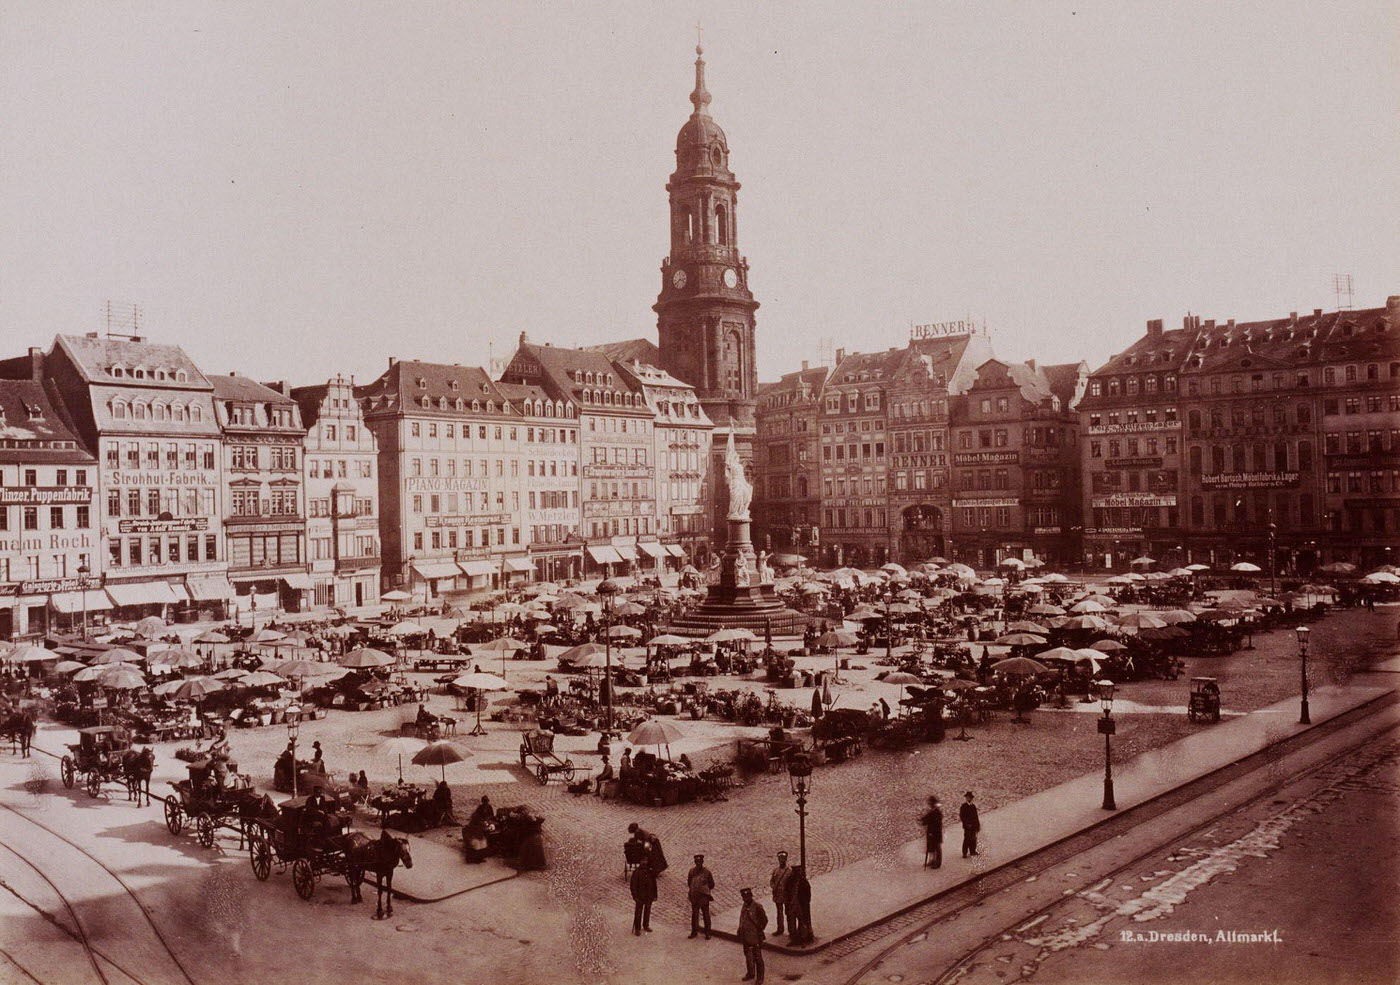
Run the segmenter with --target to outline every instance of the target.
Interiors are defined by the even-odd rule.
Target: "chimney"
[[[1036,361],[1033,359],[1027,359],[1025,363],[1033,373],[1036,369]]]
[[[1227,326],[1226,326],[1228,330],[1233,330],[1236,324],[1235,319],[1232,318],[1227,321]]]
[[[1400,322],[1400,296],[1388,296],[1386,302],[1386,314],[1387,318],[1393,325]]]
[[[393,368],[397,362],[397,358],[393,356],[388,356],[388,367]]]
[[[1157,338],[1161,336],[1163,332],[1163,319],[1153,319],[1147,321],[1146,325],[1147,333],[1149,337]]]
[[[801,361],[801,367],[802,371],[807,371],[809,368],[809,361],[805,359]]]
[[[1296,325],[1298,321],[1298,313],[1299,312],[1295,311],[1290,312],[1289,321],[1290,325]]]
[[[519,334],[519,345],[522,346],[527,343],[527,337],[526,333],[523,329]]]
[[[835,355],[835,360],[839,365],[839,362],[843,360],[846,350],[843,348],[837,348]]]
[[[1205,322],[1205,328],[1208,330],[1213,330],[1216,325],[1216,321],[1213,319],[1207,319]]]
[[[1313,315],[1315,319],[1321,319],[1323,312],[1323,308],[1315,308]]]
[[[30,347],[28,351],[30,361],[31,377],[34,382],[42,382],[44,373],[44,355],[42,349],[35,347]]]

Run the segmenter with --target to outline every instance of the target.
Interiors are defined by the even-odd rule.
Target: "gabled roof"
[[[484,415],[506,416],[507,400],[483,368],[409,360],[397,360],[374,382],[354,389],[367,415],[387,413],[417,415],[421,414]],[[473,401],[477,401],[478,409],[472,410]],[[422,405],[425,397],[429,405]]]
[[[862,383],[879,382],[887,384],[894,380],[896,371],[905,360],[907,348],[892,348],[881,352],[864,353],[858,352],[845,354],[838,362],[826,382],[832,386],[858,385]]]
[[[69,424],[50,400],[41,382],[32,380],[0,380],[0,462],[15,464],[88,464],[95,461]]]
[[[639,338],[584,347],[590,351],[600,352],[615,362],[626,364],[636,361],[646,365],[659,366],[661,361],[661,354],[657,345],[645,338]]]
[[[230,374],[209,374],[207,378],[212,386],[215,400],[264,403],[279,405],[289,405],[297,403],[291,397],[247,377]]]
[[[1075,363],[1053,364],[1041,366],[1041,370],[1052,392],[1060,399],[1062,407],[1067,409],[1072,407],[1081,394],[1089,373],[1088,363],[1082,360]]]
[[[55,345],[64,350],[83,379],[88,383],[169,388],[209,389],[210,383],[184,351],[177,345],[90,336],[74,336],[58,335]]]
[[[534,373],[524,371],[532,362],[557,390],[573,401],[576,406],[584,404],[580,392],[610,390],[615,394],[630,393],[639,398],[643,395],[606,355],[594,349],[573,349],[529,343],[523,339],[502,376],[502,380],[527,381]],[[650,413],[642,399],[637,399],[631,407],[612,403],[602,405],[608,413]],[[584,380],[578,380],[574,374],[583,374]],[[589,402],[589,407],[598,408],[598,404]],[[590,373],[594,382],[587,382]],[[611,376],[612,384],[605,382]]]

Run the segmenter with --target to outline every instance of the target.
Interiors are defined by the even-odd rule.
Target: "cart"
[[[131,747],[128,731],[120,726],[96,726],[79,730],[79,743],[67,745],[70,753],[63,756],[60,765],[61,778],[66,788],[73,788],[80,774],[83,778],[85,788],[91,797],[97,797],[103,782],[123,780],[122,757]]]
[[[293,886],[299,898],[309,901],[314,893],[317,880],[321,875],[332,874],[342,876],[349,885],[353,885],[347,838],[350,823],[348,814],[327,813],[324,829],[308,830],[303,814],[306,798],[295,798],[280,805],[278,816],[274,819],[258,818],[249,822],[249,856],[254,875],[260,881],[267,881],[274,865],[280,873],[291,867]]]
[[[208,759],[188,764],[189,777],[172,785],[174,794],[164,799],[164,813],[167,827],[172,835],[178,835],[188,821],[193,821],[200,844],[207,848],[213,847],[217,831],[222,828],[239,834],[241,842],[246,833],[244,821],[256,811],[258,797],[247,777],[229,773],[229,786],[220,786],[214,778],[213,764]]]
[[[1191,722],[1206,721],[1219,722],[1221,718],[1219,685],[1214,677],[1193,677],[1191,681],[1191,692],[1188,707],[1188,718]]]
[[[557,776],[564,782],[572,782],[577,771],[571,759],[560,760],[554,750],[555,733],[537,729],[523,733],[520,749],[520,761],[522,766],[532,771],[541,784],[548,784],[552,778]]]

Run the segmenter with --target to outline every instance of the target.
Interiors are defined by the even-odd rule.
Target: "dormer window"
[[[125,367],[113,365],[109,370],[110,375],[119,378],[125,376]]]
[[[454,400],[454,408],[458,411],[463,410],[464,406],[464,401],[459,397]]]
[[[475,413],[479,413],[481,409],[480,401],[475,399],[474,399],[472,403],[472,411]]]
[[[448,407],[448,400],[444,397],[440,397],[438,402],[438,406],[440,410],[446,410]]]
[[[426,379],[421,377],[416,380],[417,387],[421,389],[425,389],[427,385]]]
[[[431,407],[431,400],[428,396],[424,395],[421,398],[421,406],[426,409]]]
[[[486,411],[489,413],[495,413],[496,407],[493,400],[488,400],[486,404]]]
[[[459,390],[459,384],[457,380],[453,380],[449,382],[449,388],[454,392]]]
[[[187,382],[187,373],[182,370],[178,370],[175,374],[175,378],[177,382]]]

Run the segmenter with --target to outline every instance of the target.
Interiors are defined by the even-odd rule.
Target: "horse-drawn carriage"
[[[309,900],[314,893],[317,878],[326,874],[341,875],[354,887],[346,840],[350,823],[349,814],[306,811],[307,797],[297,797],[281,804],[276,817],[256,816],[248,821],[250,864],[258,881],[267,881],[274,863],[280,873],[291,867],[294,890],[301,899]]]
[[[188,778],[172,784],[174,794],[164,799],[164,811],[167,827],[172,835],[178,835],[189,819],[193,821],[200,844],[207,848],[212,847],[218,830],[224,828],[238,833],[241,840],[245,832],[245,822],[255,815],[259,799],[247,776],[231,773],[226,783],[211,760],[207,759],[188,764]]]
[[[1220,721],[1221,715],[1219,686],[1215,678],[1207,677],[1194,677],[1191,681],[1191,692],[1188,707],[1188,719],[1192,722],[1199,720],[1216,722]]]
[[[577,771],[571,759],[561,760],[554,750],[554,733],[537,729],[523,733],[520,749],[520,764],[534,773],[541,784],[548,784],[550,779],[557,776],[565,782],[572,782]]]
[[[79,730],[79,743],[67,745],[70,753],[63,756],[60,765],[60,774],[65,787],[72,789],[79,775],[83,777],[85,789],[94,798],[99,794],[103,782],[124,781],[123,756],[132,749],[128,730],[118,726],[95,726]]]

